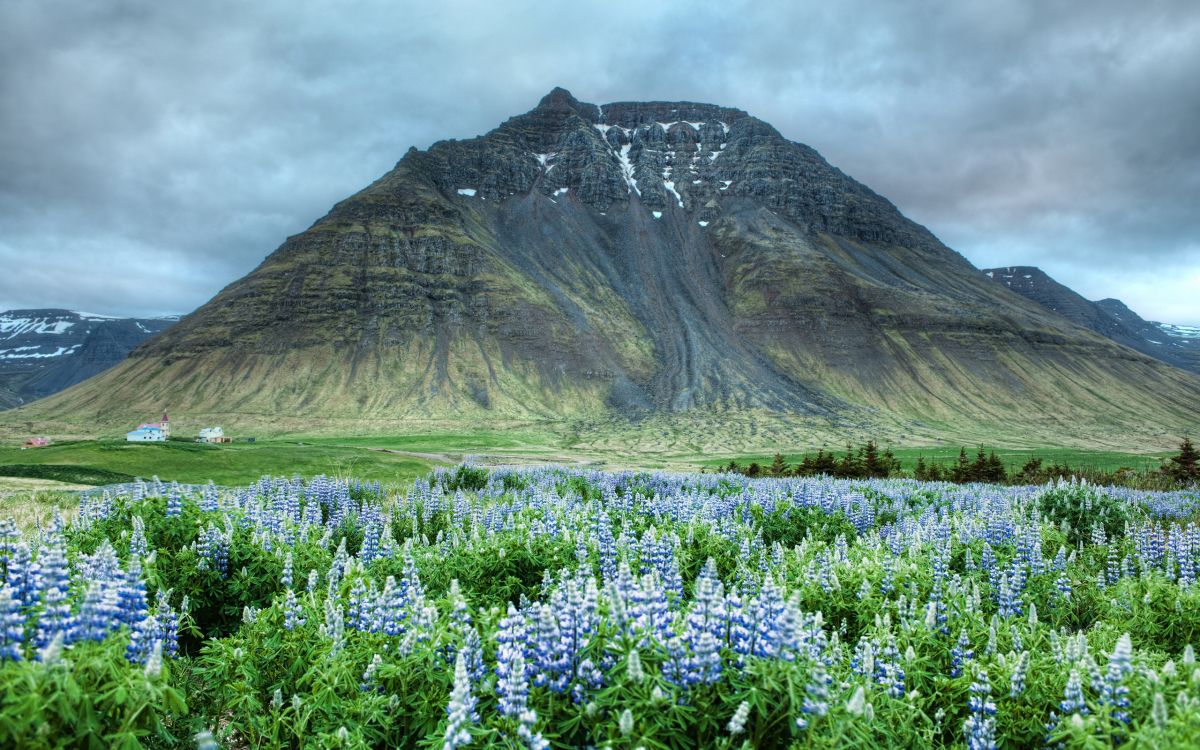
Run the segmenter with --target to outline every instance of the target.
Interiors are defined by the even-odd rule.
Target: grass
[[[78,488],[71,485],[54,485],[36,480],[18,480],[22,486],[14,487],[12,482],[5,480],[0,482],[0,519],[13,519],[22,532],[27,532],[50,523],[57,512],[68,520],[78,511],[79,499],[75,493],[69,490]],[[31,486],[27,482],[38,482]]]
[[[268,441],[217,446],[178,441],[136,444],[113,440],[63,442],[44,448],[24,451],[14,447],[0,447],[0,475],[37,476],[41,478],[68,476],[80,484],[108,484],[114,475],[146,478],[157,476],[163,480],[196,483],[210,480],[223,485],[247,484],[264,475],[297,474],[306,477],[319,475],[350,476],[391,485],[405,484],[428,472],[436,462],[430,459],[392,453],[366,446],[319,444],[314,442]]]

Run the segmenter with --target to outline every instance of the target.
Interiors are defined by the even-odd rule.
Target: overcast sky
[[[389,170],[410,146],[474,136],[531,107],[556,84],[589,102],[660,99],[704,101],[743,108],[819,151],[833,164],[883,194],[978,266],[1035,264],[1089,298],[1119,297],[1146,318],[1200,325],[1200,4],[1191,0],[1053,0],[769,2],[765,0],[548,2],[226,0],[179,3],[159,0],[5,0],[0,5],[0,265],[0,307],[65,307],[111,314],[187,313],[255,266],[289,235],[303,230],[340,200]]]

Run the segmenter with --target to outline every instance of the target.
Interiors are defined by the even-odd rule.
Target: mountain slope
[[[174,324],[175,318],[149,319],[125,319],[57,309],[0,311],[0,407],[7,408],[48,396],[85,380],[115,365],[139,344]]]
[[[1189,327],[1168,325],[1144,320],[1119,300],[1109,299],[1090,301],[1053,279],[1036,267],[1024,266],[983,269],[989,278],[1063,316],[1075,323],[1121,344],[1160,360],[1200,374],[1200,331]]]
[[[1090,332],[995,283],[882,198],[765,123],[735,109],[692,103],[585,104],[556,88],[537,107],[478,138],[410,150],[394,169],[271,254],[259,267],[109,373],[10,417],[106,428],[156,410],[278,432],[386,431],[528,422],[558,425],[578,445],[694,449],[804,442],[865,432],[905,440],[981,437],[1100,444],[1137,434],[1163,442],[1165,431],[1200,422],[1195,396],[1200,380]]]

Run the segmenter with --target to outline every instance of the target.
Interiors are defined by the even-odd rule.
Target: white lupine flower
[[[162,659],[162,647],[163,645],[161,640],[155,640],[145,666],[144,673],[149,679],[157,679],[161,674],[163,664]]]
[[[727,730],[733,735],[741,734],[745,729],[745,725],[749,715],[750,707],[748,701],[742,701],[731,718],[727,725]]]
[[[854,716],[859,716],[863,714],[867,704],[866,701],[865,690],[863,686],[859,686],[846,705],[847,711]]]
[[[627,676],[634,682],[640,684],[644,679],[644,672],[639,654],[635,649],[629,652],[627,659]]]
[[[633,730],[633,718],[631,710],[627,708],[620,714],[618,726],[620,732],[623,737],[627,737],[631,735]]]
[[[1164,729],[1168,722],[1168,712],[1163,694],[1157,691],[1154,695],[1151,713],[1151,719],[1155,726],[1160,729]]]

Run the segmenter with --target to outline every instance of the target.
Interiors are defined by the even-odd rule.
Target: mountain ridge
[[[125,318],[63,309],[48,308],[0,311],[0,407],[9,408],[45,397],[83,381],[116,364],[141,342],[178,321],[176,316],[153,318]]]
[[[478,137],[409,150],[390,172],[345,200],[164,335],[137,348],[119,369],[10,416],[69,424],[93,419],[101,429],[139,410],[277,425],[281,432],[334,423],[387,431],[425,422],[465,426],[496,422],[541,422],[559,426],[581,444],[693,445],[813,440],[859,431],[900,439],[1016,434],[1093,444],[1131,432],[1165,443],[1168,431],[1200,421],[1195,378],[1102,337],[994,282],[885,199],[760,120],[733,108],[684,102],[586,104],[557,88],[533,109]]]
[[[1200,373],[1200,336],[1189,336],[1186,332],[1197,330],[1186,326],[1176,326],[1145,320],[1119,300],[1111,298],[1090,301],[1054,279],[1036,266],[1009,266],[982,270],[989,278],[1065,317],[1073,322],[1132,349],[1194,373]]]

